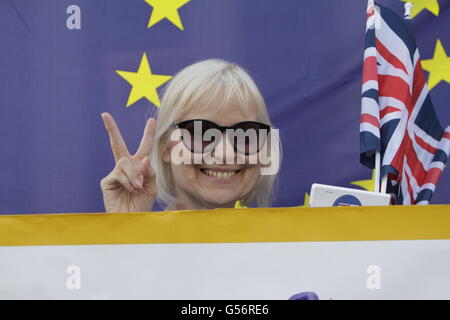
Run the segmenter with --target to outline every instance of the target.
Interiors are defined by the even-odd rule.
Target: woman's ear
[[[163,161],[169,163],[171,162],[171,151],[170,144],[168,144],[164,149],[162,156]]]

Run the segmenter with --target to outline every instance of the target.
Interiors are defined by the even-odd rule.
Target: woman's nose
[[[212,153],[215,159],[216,159],[222,163],[231,164],[235,164],[236,162],[236,154],[234,148],[230,142],[226,134],[227,133],[223,133],[221,139],[214,149]]]

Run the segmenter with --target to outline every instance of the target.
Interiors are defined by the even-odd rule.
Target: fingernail
[[[108,126],[107,125],[105,113],[102,113],[101,115],[102,121],[106,129],[108,129]]]

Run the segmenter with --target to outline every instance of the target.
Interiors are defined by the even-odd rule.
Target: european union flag
[[[361,103],[361,84],[367,1],[355,0],[278,1],[260,0],[163,0],[43,0],[37,1],[5,0],[0,2],[0,147],[0,214],[76,212],[100,212],[104,210],[99,182],[115,165],[100,114],[107,111],[114,116],[131,151],[137,149],[147,117],[155,114],[158,107],[161,90],[174,74],[186,66],[203,59],[218,58],[235,62],[243,67],[252,75],[265,98],[272,121],[280,131],[284,153],[276,206],[302,206],[313,182],[350,187],[357,185],[367,189],[372,186],[371,171],[359,164],[359,123]],[[435,109],[442,123],[450,123],[450,2],[446,0],[410,0],[415,6],[412,13],[412,27],[416,36]],[[450,172],[445,169],[433,198],[433,203],[450,203]],[[384,0],[378,2],[402,15],[404,0]]]

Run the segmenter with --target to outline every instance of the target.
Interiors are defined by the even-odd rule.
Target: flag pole
[[[386,174],[383,178],[382,176],[381,184],[381,188],[380,193],[386,193],[387,187],[387,176]]]
[[[380,188],[379,184],[380,180],[380,152],[378,151],[376,151],[375,156],[375,163],[374,182],[374,192],[379,192],[379,188]],[[374,6],[374,0],[368,0],[367,5],[367,14],[370,14]]]
[[[378,151],[376,151],[375,156],[375,168],[374,187],[374,192],[380,192],[380,157],[381,159],[380,152]]]
[[[412,8],[413,8],[413,4],[410,2],[406,2],[404,6],[405,11],[404,16],[405,19],[410,19],[410,16]]]

